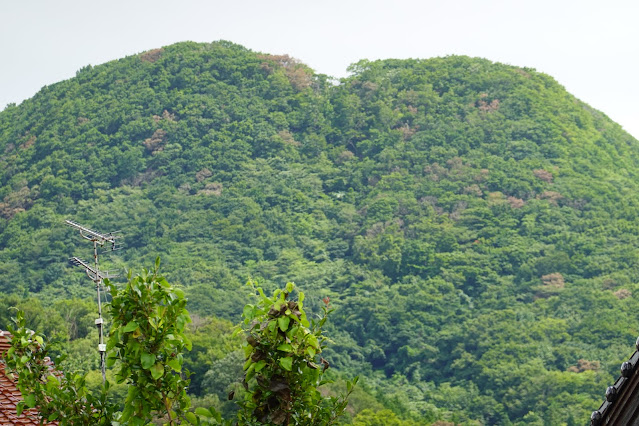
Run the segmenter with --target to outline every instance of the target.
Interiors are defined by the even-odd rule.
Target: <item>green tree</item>
[[[129,272],[127,284],[121,289],[107,281],[113,298],[107,309],[112,321],[107,347],[107,366],[117,365],[116,382],[129,385],[123,412],[118,412],[119,406],[108,398],[110,383],[106,382],[96,394],[87,387],[85,375],[68,372],[58,376],[51,368],[48,358],[50,347],[43,337],[27,329],[22,311],[18,311],[12,333],[11,347],[6,356],[7,368],[18,377],[18,387],[25,399],[17,405],[18,414],[26,408],[37,408],[42,419],[59,421],[62,425],[91,424],[109,425],[114,421],[134,425],[143,425],[158,417],[167,419],[170,425],[180,424],[185,420],[192,425],[204,422],[198,417],[219,419],[219,414],[203,408],[197,408],[197,415],[188,410],[191,401],[186,393],[188,381],[181,376],[184,351],[191,347],[183,330],[190,320],[183,291],[173,287],[158,273],[159,257],[152,271],[144,270],[141,275],[133,276]]]
[[[22,311],[18,311],[15,318],[15,327],[10,326],[8,330],[12,333],[11,345],[5,357],[7,369],[12,375],[17,376],[17,386],[23,396],[23,400],[16,404],[16,411],[19,416],[25,409],[36,408],[42,420],[59,421],[61,425],[85,424],[110,425],[115,418],[116,406],[107,399],[107,394],[109,387],[108,381],[98,394],[94,395],[86,386],[85,376],[68,372],[57,376],[51,369],[49,358],[49,344],[41,336],[26,328],[24,315]],[[60,361],[59,357],[56,362]]]
[[[107,361],[109,367],[118,363],[116,378],[118,383],[126,382],[129,386],[124,410],[121,415],[121,421],[142,424],[151,419],[154,414],[167,415],[169,425],[176,424],[176,419],[186,416],[190,403],[186,390],[189,382],[181,377],[184,351],[191,349],[191,344],[185,334],[185,326],[190,320],[183,291],[170,285],[163,276],[158,275],[159,258],[157,258],[154,271],[143,270],[142,274],[133,277],[130,271],[126,285],[122,290],[107,282],[113,299],[108,308],[112,321],[107,347],[110,352]]]
[[[260,298],[255,305],[246,305],[243,313],[246,338],[245,354],[246,358],[244,383],[246,391],[238,417],[241,424],[304,425],[324,425],[335,424],[346,408],[347,399],[358,379],[347,383],[347,394],[340,397],[324,397],[319,389],[325,382],[323,376],[330,363],[320,356],[327,343],[322,329],[330,312],[328,298],[322,308],[323,316],[317,321],[309,322],[303,307],[304,293],[299,291],[297,300],[288,299],[295,288],[294,284],[288,282],[284,290],[275,290],[272,297],[266,296],[261,288],[256,288]]]
[[[115,421],[120,424],[143,425],[160,418],[170,425],[187,424],[230,424],[231,420],[223,421],[217,410],[198,407],[190,411],[190,399],[187,393],[189,381],[183,377],[184,352],[192,348],[184,329],[191,320],[186,307],[187,300],[181,290],[172,286],[159,273],[159,257],[154,268],[134,277],[129,271],[127,284],[122,289],[107,281],[112,297],[107,309],[112,322],[107,345],[107,367],[116,367],[115,380],[128,386],[123,410],[109,398],[109,380],[96,393],[87,384],[87,374],[72,373],[58,374],[52,369],[48,358],[50,347],[43,337],[26,328],[24,313],[18,310],[12,332],[11,347],[6,355],[7,369],[17,375],[19,389],[25,399],[17,405],[18,415],[26,408],[37,408],[43,420],[57,420],[63,425],[87,424],[108,425]],[[322,328],[330,312],[327,301],[321,318],[311,326],[303,309],[304,294],[300,292],[298,301],[286,300],[295,287],[289,283],[284,291],[276,291],[273,298],[267,298],[260,288],[261,300],[255,305],[247,305],[244,309],[247,338],[244,383],[246,391],[238,417],[239,424],[316,425],[333,424],[343,412],[356,380],[347,383],[347,394],[340,397],[323,397],[318,388],[327,382],[322,379],[329,362],[320,356],[326,340]],[[225,367],[226,357],[206,375],[206,387],[219,387],[212,383],[220,374],[220,367],[229,370],[232,366]]]

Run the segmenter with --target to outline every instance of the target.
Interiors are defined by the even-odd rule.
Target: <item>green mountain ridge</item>
[[[289,57],[257,53],[228,42],[200,44],[187,41],[78,71],[75,78],[45,87],[31,99],[0,112],[0,284],[2,294],[35,295],[46,302],[94,295],[84,276],[63,263],[67,257],[91,252],[62,223],[69,218],[103,231],[122,230],[126,248],[108,259],[105,266],[122,269],[149,264],[160,254],[167,279],[186,288],[191,312],[237,321],[247,297],[243,284],[249,277],[272,290],[290,279],[306,292],[308,310],[318,310],[326,295],[336,309],[327,332],[335,340],[326,356],[340,373],[361,375],[364,389],[378,404],[420,424],[440,420],[469,424],[574,424],[585,421],[599,403],[638,334],[634,294],[639,288],[638,197],[639,142],[600,112],[573,97],[551,77],[535,71],[462,56],[415,60],[360,61],[350,68],[351,75],[337,83]]]

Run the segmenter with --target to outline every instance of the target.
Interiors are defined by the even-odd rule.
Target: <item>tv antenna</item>
[[[119,237],[115,232],[104,234],[95,231],[69,220],[64,220],[67,225],[79,231],[81,236],[85,239],[93,242],[94,254],[94,261],[93,265],[77,257],[73,257],[69,260],[72,265],[83,267],[87,275],[95,284],[97,293],[98,313],[98,317],[95,322],[99,332],[99,339],[98,348],[100,355],[100,365],[104,384],[106,380],[106,367],[105,362],[106,344],[104,343],[103,328],[104,322],[102,317],[101,296],[101,287],[103,287],[103,279],[112,278],[118,275],[103,272],[99,270],[98,253],[98,247],[102,247],[110,245],[111,251],[117,250],[121,247],[116,247],[116,242]],[[105,294],[107,289],[104,289]]]

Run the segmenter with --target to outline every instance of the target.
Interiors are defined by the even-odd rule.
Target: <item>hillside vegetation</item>
[[[161,255],[165,276],[186,290],[190,310],[202,318],[194,330],[191,392],[204,398],[223,400],[237,354],[229,323],[238,321],[250,290],[242,285],[250,277],[268,290],[293,280],[307,295],[305,307],[318,313],[326,295],[336,310],[326,330],[333,341],[326,356],[337,372],[361,376],[359,389],[351,398],[355,423],[373,425],[376,417],[418,425],[438,420],[467,424],[582,424],[599,404],[638,335],[639,250],[639,143],[604,115],[573,97],[550,77],[535,71],[461,56],[419,60],[362,61],[352,66],[350,76],[337,82],[288,57],[256,53],[227,41],[209,44],[181,43],[78,71],[75,78],[46,87],[21,105],[10,105],[0,113],[0,286],[2,306],[41,304],[48,317],[41,328],[69,341],[70,362],[85,371],[96,367],[90,327],[93,289],[83,274],[65,263],[69,256],[91,257],[90,248],[62,222],[69,218],[101,231],[122,230],[125,246],[105,263],[113,269],[138,267]]]

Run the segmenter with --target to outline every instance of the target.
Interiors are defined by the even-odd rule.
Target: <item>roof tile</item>
[[[7,424],[31,426],[40,425],[38,413],[36,409],[30,409],[26,410],[19,416],[16,415],[16,404],[22,400],[21,392],[17,389],[15,381],[5,375],[5,363],[3,358],[5,353],[10,347],[10,333],[0,330],[0,424]],[[45,422],[44,425],[58,425],[58,422]],[[48,359],[51,368],[53,368],[53,363]]]

